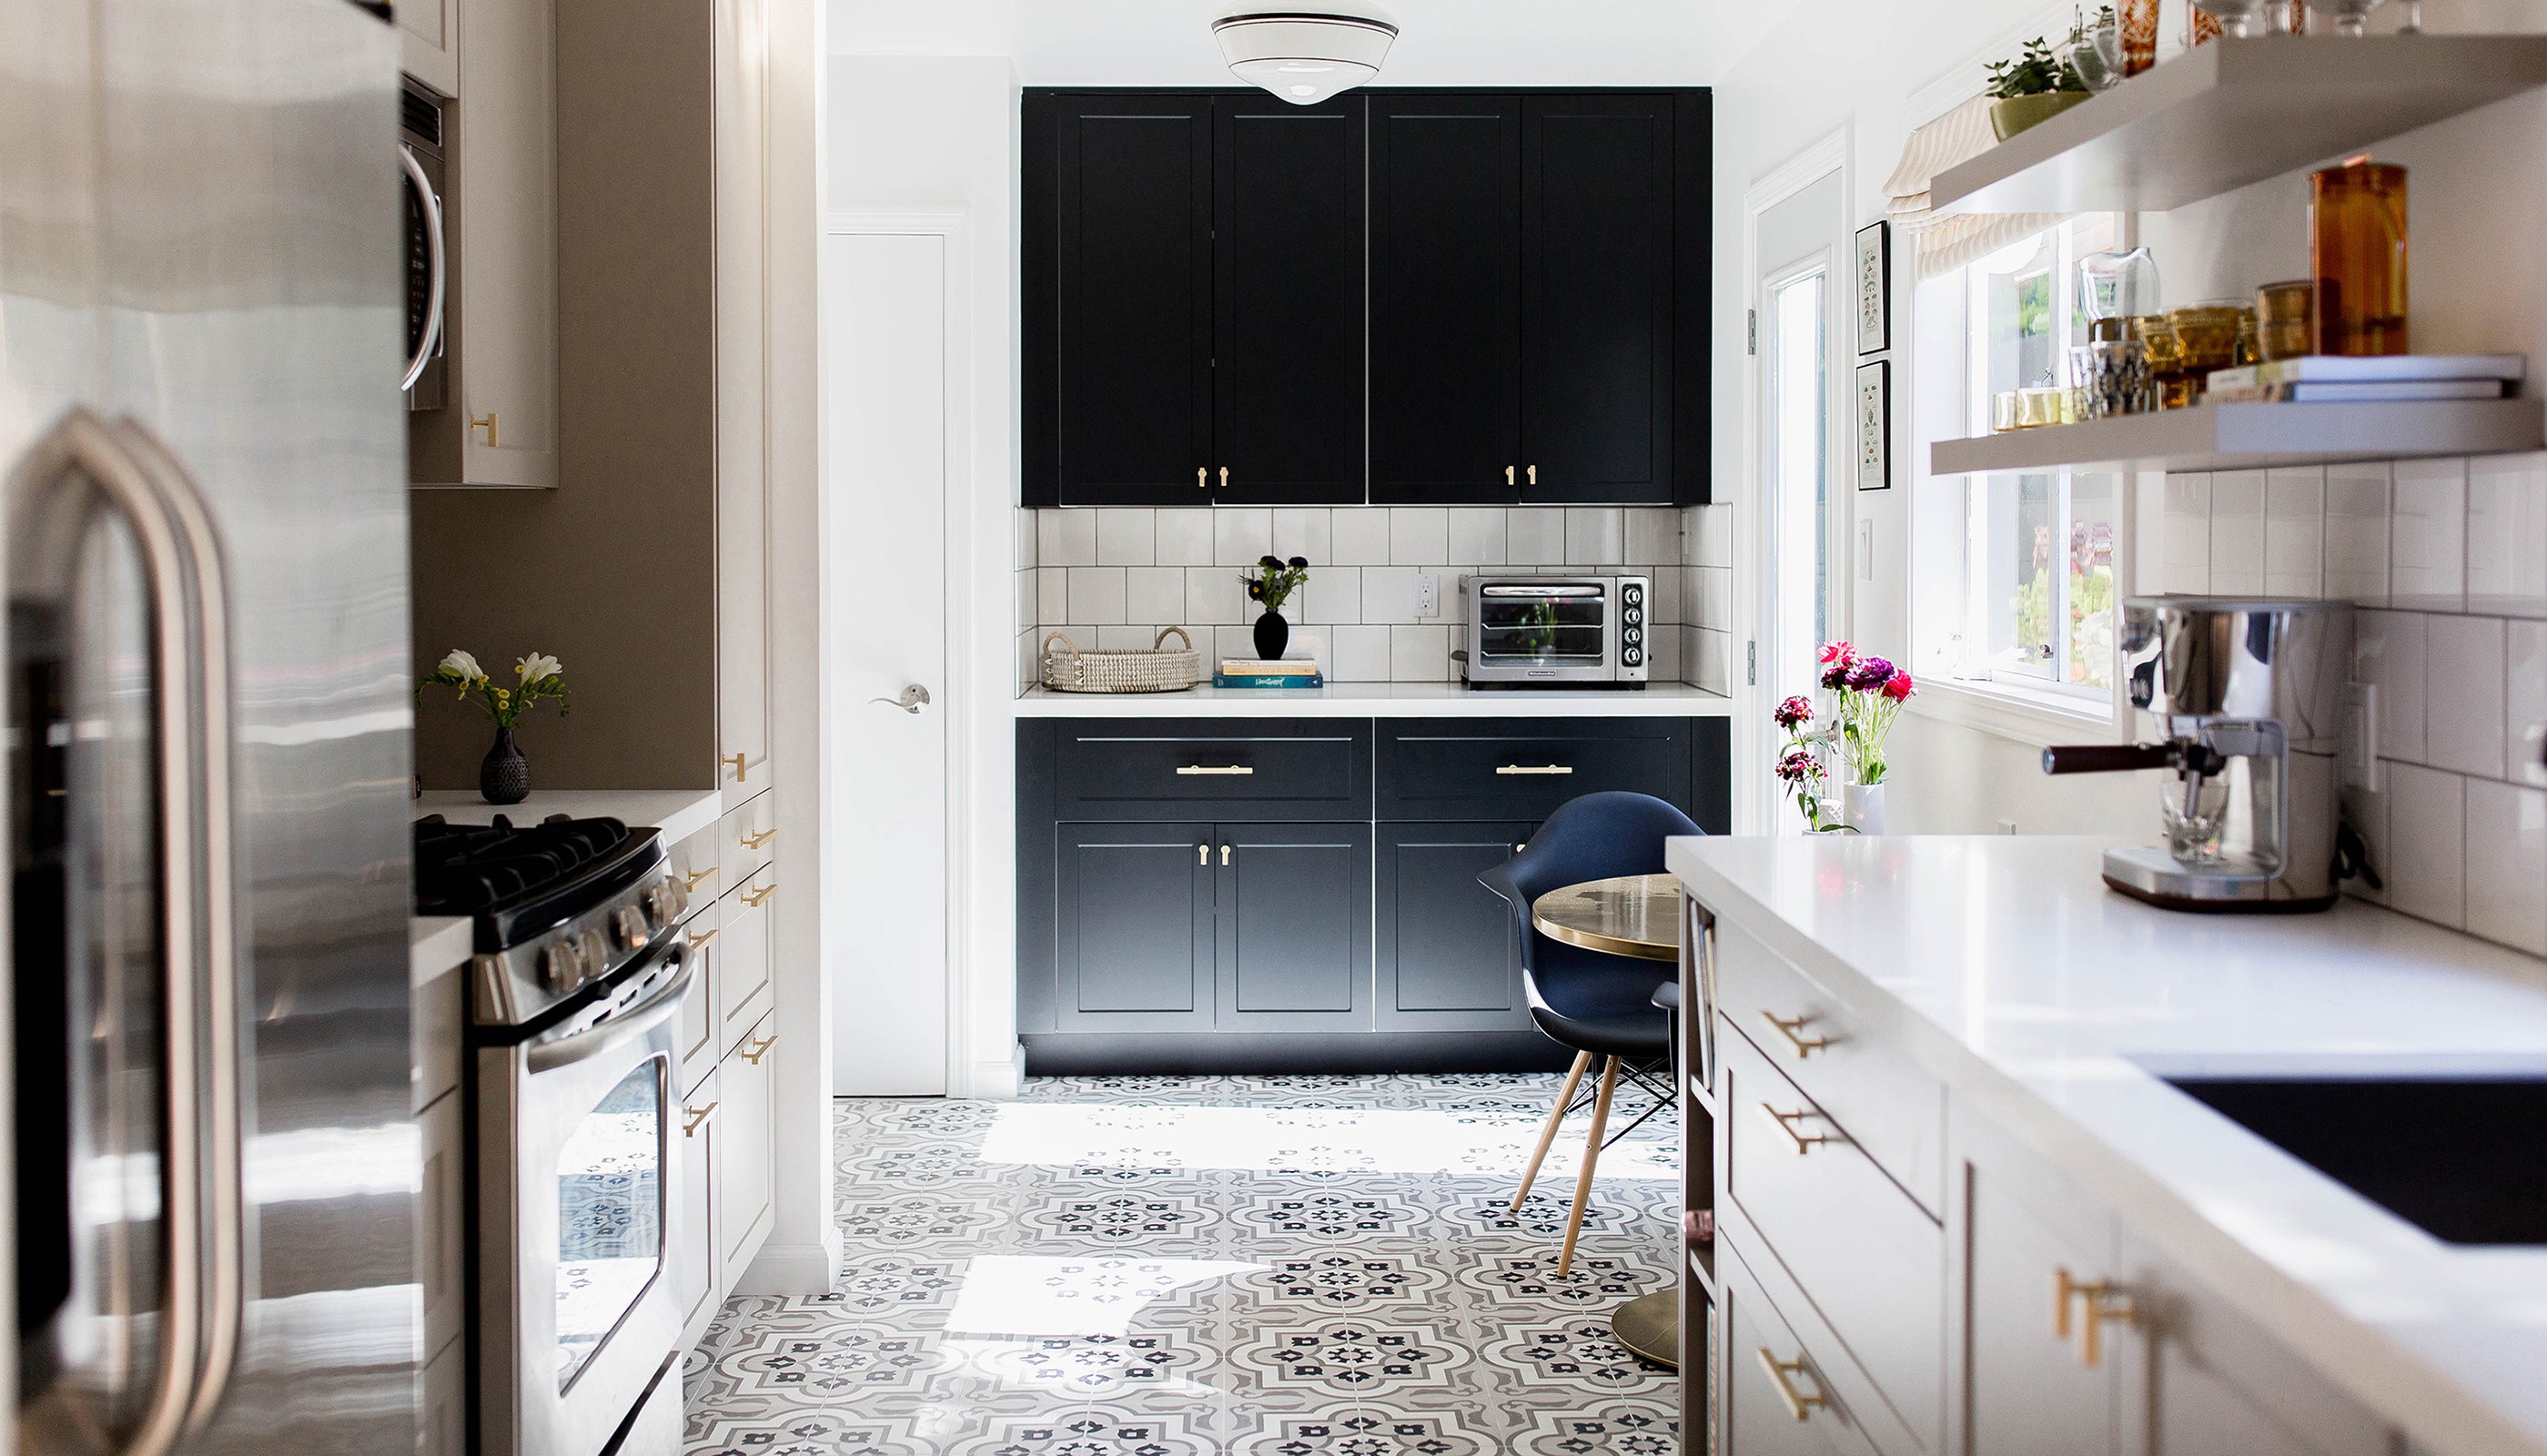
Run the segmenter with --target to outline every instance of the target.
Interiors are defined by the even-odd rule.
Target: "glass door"
[[[1761,327],[1767,414],[1764,457],[1769,539],[1766,559],[1770,601],[1761,681],[1772,700],[1811,692],[1816,647],[1832,636],[1831,592],[1830,368],[1828,354],[1829,269],[1826,255],[1771,281],[1766,292]]]

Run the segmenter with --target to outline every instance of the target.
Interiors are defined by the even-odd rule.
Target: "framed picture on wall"
[[[1880,360],[1858,365],[1856,372],[1857,487],[1861,490],[1889,489],[1889,360]]]
[[[1889,223],[1880,220],[1855,232],[1855,271],[1857,282],[1857,349],[1861,355],[1888,350]]]

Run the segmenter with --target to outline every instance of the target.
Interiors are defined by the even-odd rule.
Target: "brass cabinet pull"
[[[1209,855],[1209,846],[1205,844],[1197,844],[1196,849],[1198,866],[1208,867]]]
[[[747,833],[739,835],[740,842],[746,849],[757,849],[774,840],[777,832],[774,828],[757,834]]]
[[[712,928],[703,932],[692,932],[687,935],[687,945],[693,949],[703,948],[713,942],[719,934],[718,929]]]
[[[689,871],[684,874],[684,891],[694,891],[702,884],[718,875],[719,867],[711,866],[705,869]]]
[[[2058,1339],[2066,1342],[2072,1333],[2071,1303],[2083,1302],[2079,1354],[2082,1365],[2093,1369],[2100,1364],[2103,1351],[2103,1326],[2110,1321],[2136,1328],[2141,1322],[2138,1308],[2129,1293],[2108,1280],[2078,1281],[2064,1266],[2055,1270],[2055,1332]]]
[[[1826,1397],[1818,1393],[1808,1395],[1798,1390],[1791,1378],[1791,1374],[1810,1374],[1802,1357],[1791,1362],[1780,1362],[1769,1347],[1758,1347],[1757,1354],[1758,1361],[1796,1421],[1801,1422],[1808,1418],[1812,1409],[1827,1406]]]
[[[1189,764],[1179,766],[1176,770],[1177,776],[1252,776],[1255,771],[1251,765],[1207,765]]]
[[[1516,484],[1516,471],[1514,467],[1508,466],[1505,471],[1506,481],[1507,487]]]
[[[723,756],[721,762],[727,763],[733,766],[738,784],[747,782],[747,756],[742,752]]]
[[[499,448],[499,422],[497,413],[491,410],[483,416],[471,416],[469,426],[473,429],[483,428],[486,433],[486,447],[490,449]]]
[[[1813,1147],[1827,1144],[1834,1140],[1826,1135],[1804,1135],[1794,1124],[1820,1115],[1809,1109],[1793,1112],[1779,1112],[1767,1103],[1760,1103],[1760,1110],[1777,1129],[1794,1141],[1796,1154],[1800,1156],[1808,1155]]]
[[[739,897],[747,906],[756,908],[774,896],[777,887],[773,884],[767,887],[753,891],[743,891]]]
[[[1208,488],[1207,468],[1198,467],[1196,472],[1197,478],[1196,483],[1198,488]]]
[[[774,1031],[768,1038],[755,1039],[748,1045],[739,1050],[738,1055],[750,1064],[757,1066],[780,1039]]]
[[[1232,846],[1224,843],[1221,847],[1221,866],[1226,867],[1230,866],[1232,854]]]
[[[1497,766],[1495,773],[1499,776],[1570,776],[1574,771],[1571,766],[1554,764],[1537,765],[1506,764]]]
[[[1528,483],[1535,486],[1537,482],[1537,466],[1533,465],[1527,468],[1527,477]]]
[[[1219,469],[1218,473],[1219,477],[1218,482],[1219,486],[1225,489],[1229,482],[1229,469],[1224,466]]]
[[[1806,1059],[1814,1052],[1831,1046],[1831,1040],[1826,1037],[1805,1037],[1800,1034],[1801,1029],[1812,1019],[1808,1016],[1800,1016],[1790,1019],[1782,1019],[1773,1012],[1762,1010],[1762,1017],[1790,1044],[1799,1060]]]
[[[704,1108],[691,1108],[684,1106],[685,1119],[681,1128],[685,1137],[694,1136],[699,1129],[718,1108],[722,1103],[713,1101]]]

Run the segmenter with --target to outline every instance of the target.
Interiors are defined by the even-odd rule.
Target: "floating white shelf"
[[[1931,187],[1939,214],[2165,211],[2331,158],[2547,83],[2547,35],[2426,36],[2349,38],[2333,36],[2223,39],[2195,47],[1935,177]]]
[[[1930,473],[1944,474],[2085,467],[2176,471],[2228,470],[2414,457],[2497,454],[2538,450],[2547,445],[2547,413],[2538,399],[2514,399],[2348,403],[2245,403],[2214,404],[1933,443]]]

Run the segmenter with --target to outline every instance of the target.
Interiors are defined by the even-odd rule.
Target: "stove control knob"
[[[657,884],[646,893],[644,903],[650,921],[658,927],[669,924],[676,920],[683,907],[683,898],[676,885],[667,880]]]
[[[585,980],[597,977],[608,967],[610,947],[607,939],[599,929],[587,928],[576,937],[586,969]]]
[[[651,934],[644,912],[635,905],[622,906],[617,918],[617,925],[620,937],[625,947],[633,950],[646,944]]]
[[[551,991],[561,993],[574,989],[582,984],[586,976],[581,950],[575,940],[570,938],[561,940],[549,947],[542,957],[543,979]]]

